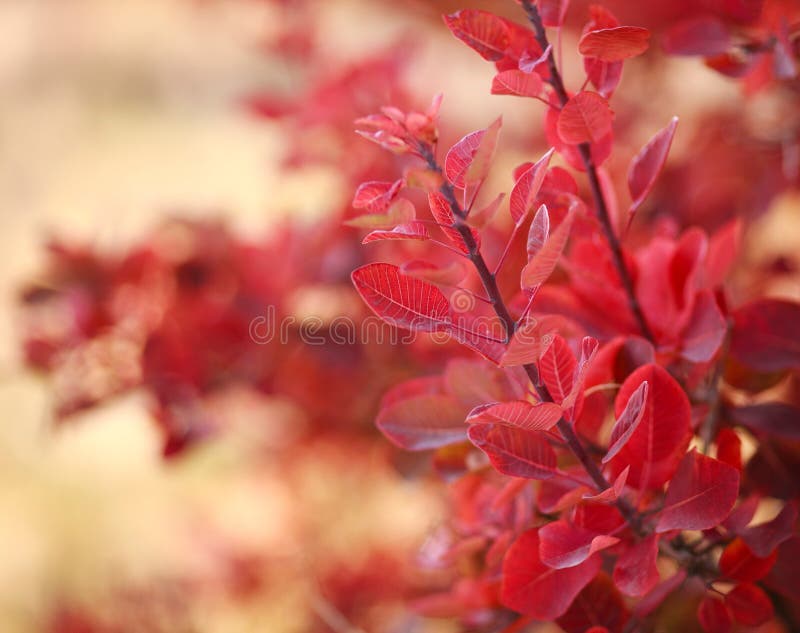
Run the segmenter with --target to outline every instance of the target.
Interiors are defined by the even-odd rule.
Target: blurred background
[[[9,633],[169,632],[452,630],[448,619],[420,621],[403,606],[409,595],[444,580],[415,572],[415,552],[445,512],[443,494],[425,478],[410,484],[406,476],[426,470],[419,461],[396,453],[372,429],[379,394],[401,378],[426,372],[442,360],[423,343],[401,353],[377,347],[307,350],[296,339],[283,350],[255,345],[247,334],[250,320],[275,304],[281,314],[364,317],[349,288],[348,272],[363,259],[357,231],[339,228],[359,179],[393,179],[396,167],[352,135],[352,119],[388,102],[423,109],[436,92],[445,92],[443,137],[450,142],[503,114],[505,146],[498,157],[496,189],[509,188],[511,167],[545,149],[536,106],[487,94],[493,70],[447,34],[438,15],[456,8],[500,3],[207,0],[0,0],[0,455],[0,630]],[[631,63],[618,96],[621,164],[674,113],[683,119],[672,157],[678,164],[712,117],[763,141],[798,117],[772,96],[745,106],[740,87],[691,59],[666,60],[655,54]],[[752,261],[767,262],[799,252],[797,197],[770,184],[749,239]],[[698,183],[694,203],[704,214],[682,219],[714,226],[739,211],[730,207],[740,175],[731,170],[729,198],[710,201],[726,209],[715,216]],[[799,297],[796,273],[775,282],[781,294]],[[577,77],[576,60],[566,55],[567,76]],[[674,172],[674,182],[684,183],[696,172]],[[573,50],[576,34],[566,33],[564,51]]]

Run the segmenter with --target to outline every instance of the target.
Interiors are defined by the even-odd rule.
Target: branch
[[[597,215],[610,248],[615,267],[628,299],[629,307],[643,336],[654,343],[654,336],[647,323],[635,293],[631,276],[625,264],[621,245],[612,225],[607,204],[603,195],[596,168],[591,155],[591,147],[589,143],[580,143],[577,147],[586,171]],[[523,0],[522,4],[528,18],[533,27],[536,39],[543,51],[548,49],[549,43],[541,17],[536,6],[529,0]],[[551,48],[547,60],[550,77],[548,81],[553,89],[562,107],[570,100],[560,74]]]

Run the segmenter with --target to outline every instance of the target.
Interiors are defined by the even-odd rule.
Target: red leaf
[[[545,245],[531,259],[526,265],[521,274],[521,288],[526,289],[536,289],[547,280],[553,272],[566,245],[575,216],[574,212],[568,212],[556,229],[552,231]]]
[[[730,613],[722,600],[718,598],[709,595],[704,598],[699,605],[697,613],[698,619],[705,633],[729,633],[732,627],[732,623]]]
[[[628,484],[643,489],[658,489],[672,477],[685,451],[691,436],[690,424],[691,416],[689,401],[683,389],[666,370],[656,364],[648,364],[637,368],[624,382],[615,400],[615,415],[619,417],[632,394],[644,381],[648,381],[648,395],[642,420],[629,440],[609,463],[612,473],[617,474],[627,466],[631,467]]]
[[[558,117],[557,124],[557,132],[562,142],[569,144],[578,144],[586,142],[596,142],[602,139],[611,132],[613,113],[604,97],[594,92],[582,91],[570,99],[563,107]]]
[[[623,62],[605,62],[592,57],[584,57],[583,62],[586,75],[599,94],[609,100],[621,80],[623,68]]]
[[[473,409],[489,400],[500,401],[523,398],[528,390],[509,372],[492,367],[479,360],[459,358],[448,361],[443,378],[446,390],[469,409]]]
[[[741,441],[736,432],[729,428],[724,428],[719,431],[716,440],[717,447],[716,456],[718,460],[731,466],[741,473],[742,469]]]
[[[723,551],[719,561],[720,572],[726,577],[731,579],[748,582],[754,582],[764,577],[774,565],[777,555],[774,551],[766,557],[757,557],[741,538],[737,538],[730,542]]]
[[[546,566],[539,558],[539,538],[537,530],[533,529],[523,533],[508,550],[503,565],[501,592],[501,602],[509,608],[538,620],[550,621],[563,615],[579,593],[596,575],[601,565],[600,557],[594,555],[580,565],[566,569],[556,570]]]
[[[637,603],[634,609],[634,614],[639,618],[643,618],[650,614],[662,604],[665,599],[682,585],[687,575],[685,570],[679,569],[676,573],[658,584]]]
[[[499,193],[493,200],[480,210],[471,210],[468,218],[468,222],[472,227],[480,228],[489,223],[494,217],[500,205],[505,197],[505,193]]]
[[[538,194],[546,175],[548,166],[554,150],[550,149],[541,159],[529,167],[519,175],[510,195],[510,211],[515,224],[519,225],[525,218],[530,209],[534,206]]]
[[[431,211],[435,221],[439,224],[443,232],[449,240],[460,250],[466,254],[469,250],[465,244],[463,238],[459,232],[454,226],[455,220],[451,207],[447,200],[441,193],[435,191],[429,193],[428,198]],[[480,236],[475,229],[470,229],[474,240],[477,245],[480,245]]]
[[[697,55],[707,57],[723,54],[731,48],[732,42],[730,34],[725,24],[716,17],[704,16],[681,21],[671,26],[662,37],[662,45],[665,51],[673,55]]]
[[[596,355],[599,348],[599,342],[594,337],[584,337],[581,342],[581,354],[570,391],[564,399],[561,404],[564,409],[571,407],[582,397],[582,391],[586,375],[590,367],[592,361]]]
[[[610,487],[602,491],[595,494],[584,494],[582,498],[587,501],[597,503],[613,504],[621,496],[625,486],[630,468],[626,467],[616,478]]]
[[[350,218],[344,221],[345,225],[358,228],[379,229],[390,229],[400,224],[408,223],[414,220],[416,216],[416,211],[414,205],[408,200],[404,198],[396,199],[384,212],[374,214],[370,213],[364,214]]]
[[[614,582],[621,592],[629,596],[638,597],[642,596],[653,590],[660,580],[659,572],[656,564],[658,555],[658,543],[659,537],[655,535],[650,535],[627,549],[618,559],[614,570],[613,577]]]
[[[527,253],[529,259],[535,256],[545,245],[549,237],[550,225],[549,213],[545,205],[542,205],[537,211],[530,226],[526,246]]]
[[[747,626],[759,626],[772,618],[774,613],[772,602],[764,591],[757,586],[749,583],[741,583],[725,596],[725,602],[735,620]]]
[[[740,535],[742,539],[756,556],[767,557],[771,555],[779,545],[790,538],[794,531],[794,524],[797,518],[797,509],[794,503],[787,502],[777,516],[770,521],[746,528]]]
[[[554,426],[561,416],[561,408],[552,403],[542,403],[534,404],[521,400],[516,401],[485,404],[477,407],[470,412],[466,421],[470,424],[504,424],[508,426],[531,431],[548,430]]]
[[[450,148],[446,155],[444,165],[445,174],[449,181],[456,187],[463,188],[470,184],[480,182],[486,178],[496,147],[497,139],[502,122],[500,117],[485,129],[473,132],[465,136]]]
[[[549,567],[556,569],[564,569],[574,567],[582,563],[593,554],[614,545],[619,542],[618,538],[602,534],[598,534],[590,530],[573,525],[564,519],[546,524],[539,529],[540,546],[539,551],[541,561]]]
[[[509,29],[504,20],[493,14],[478,10],[462,10],[450,15],[444,16],[445,23],[455,37],[462,41],[488,61],[498,61],[503,58],[510,42]]]
[[[639,425],[644,415],[648,392],[648,381],[643,381],[639,387],[632,393],[611,431],[610,444],[608,451],[602,460],[604,464],[611,460],[626,444]]]
[[[776,402],[768,402],[766,403],[737,407],[730,410],[731,419],[736,423],[746,427],[757,434],[766,434],[789,440],[800,440],[800,408],[788,404]]]
[[[426,227],[422,222],[415,221],[407,224],[402,224],[389,231],[385,230],[379,230],[373,231],[366,235],[362,241],[362,245],[377,241],[388,240],[408,239],[419,240],[426,240],[430,238],[429,234]]]
[[[577,366],[577,360],[563,337],[556,335],[552,342],[544,352],[539,361],[539,368],[542,381],[555,402],[560,404],[570,392],[573,384],[573,380]]]
[[[666,161],[678,123],[678,117],[673,117],[670,123],[664,128],[659,131],[649,140],[632,160],[630,164],[627,177],[629,190],[632,200],[629,215],[634,213],[650,193]]]
[[[800,339],[797,335],[797,325],[800,321],[800,303],[779,299],[757,299],[736,310],[733,315],[734,323],[731,342],[731,354],[740,362],[756,370],[768,372],[800,367]]]
[[[727,321],[720,310],[713,292],[709,290],[702,290],[696,296],[691,315],[687,326],[682,335],[682,341],[681,356],[692,362],[698,363],[707,362],[713,359],[723,342],[727,331]]]
[[[577,596],[566,613],[557,620],[558,625],[568,633],[588,633],[598,628],[607,630],[613,633],[621,633],[628,619],[628,613],[622,597],[607,574],[600,572]]]
[[[436,265],[431,263],[419,260],[413,260],[402,265],[400,269],[402,273],[431,283],[448,286],[455,286],[463,280],[467,272],[464,266],[459,261],[452,261],[442,268]]]
[[[501,360],[501,366],[508,367],[523,365],[538,361],[543,351],[552,341],[552,334],[557,328],[556,319],[530,319],[515,331]]]
[[[500,472],[507,475],[531,479],[547,479],[557,474],[557,462],[555,452],[542,433],[515,428],[504,424],[472,424],[468,430],[468,437],[472,443],[486,454],[495,468]]]
[[[357,209],[365,209],[370,213],[380,213],[387,209],[392,201],[400,190],[404,183],[402,179],[392,182],[369,181],[361,184],[357,189],[353,199],[352,206]]]
[[[450,305],[443,293],[435,286],[410,276],[402,274],[397,266],[384,263],[373,263],[356,269],[351,275],[354,285],[363,299],[376,315],[388,323],[404,328],[419,331],[440,331],[448,329],[450,322]]]
[[[543,88],[543,81],[539,74],[532,72],[524,72],[521,70],[510,69],[499,73],[493,78],[491,90],[491,94],[502,95],[509,95],[525,97],[535,97],[539,95]]]
[[[620,26],[591,31],[583,35],[579,42],[579,52],[583,55],[596,58],[606,62],[618,62],[641,54],[648,49],[650,33],[647,29],[640,27]]]
[[[465,441],[467,428],[464,422],[464,408],[450,396],[438,395],[421,395],[396,402],[382,408],[376,420],[376,425],[392,442],[407,450],[427,450]]]
[[[736,469],[722,462],[692,450],[681,462],[675,475],[670,483],[663,508],[660,513],[655,532],[663,532],[675,529],[686,530],[702,530],[716,526],[726,518],[732,509],[738,496],[739,484],[739,474]]]
[[[543,24],[550,27],[558,27],[563,24],[565,15],[570,3],[569,0],[538,0],[537,5]]]

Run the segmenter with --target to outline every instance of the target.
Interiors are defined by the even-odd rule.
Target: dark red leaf
[[[562,142],[569,144],[578,144],[588,142],[596,142],[602,139],[610,133],[613,119],[613,113],[604,97],[596,93],[588,91],[582,91],[574,96],[564,105],[558,117],[557,126],[557,132]]]
[[[678,123],[678,118],[674,116],[670,123],[654,135],[631,161],[627,177],[629,190],[632,201],[629,214],[633,214],[649,194],[666,161]]]
[[[765,557],[759,557],[754,554],[741,538],[736,538],[724,549],[719,561],[720,572],[726,577],[735,580],[750,582],[754,582],[761,579],[770,571],[776,560],[776,551]]]
[[[521,429],[532,431],[543,430],[548,430],[554,426],[561,416],[561,408],[553,403],[543,403],[533,404],[527,401],[518,400],[511,402],[502,402],[486,404],[477,407],[470,412],[466,421],[470,424],[503,424]]]
[[[689,321],[682,335],[682,341],[681,356],[692,362],[698,363],[707,362],[713,359],[723,342],[727,331],[727,321],[720,310],[713,292],[709,290],[702,290],[697,294]]]
[[[777,516],[769,521],[745,528],[740,534],[742,539],[756,556],[767,557],[773,553],[778,546],[793,535],[795,522],[797,518],[797,508],[793,502],[787,502]]]
[[[800,367],[800,338],[797,334],[798,323],[800,323],[800,303],[779,299],[764,298],[753,301],[741,307],[733,313],[734,323],[731,342],[731,354],[740,362],[756,370],[767,372]]]
[[[557,456],[542,432],[522,430],[503,424],[472,424],[468,430],[468,437],[473,444],[486,453],[494,467],[500,472],[507,475],[531,479],[548,479],[557,473]]]
[[[446,330],[450,324],[450,305],[443,293],[435,286],[410,276],[402,274],[397,266],[384,263],[373,263],[354,270],[351,276],[356,289],[370,308],[387,323],[411,330],[432,332]]]
[[[732,627],[732,622],[730,614],[722,599],[708,594],[701,602],[698,608],[697,617],[705,633],[729,633]]]
[[[451,397],[442,395],[421,395],[392,403],[382,408],[376,420],[377,427],[393,442],[406,450],[427,450],[465,441],[467,428],[464,422],[464,408]]]
[[[562,569],[574,567],[582,563],[593,554],[614,545],[619,542],[618,538],[602,534],[598,534],[590,530],[576,526],[563,519],[549,523],[539,528],[540,547],[539,551],[541,561],[549,567],[556,569]]]
[[[535,619],[549,621],[564,615],[579,592],[595,577],[601,566],[600,556],[593,556],[576,567],[558,570],[548,567],[541,562],[539,555],[539,536],[537,530],[533,529],[523,533],[510,547],[504,560],[503,567],[501,591],[501,601],[507,607]]]
[[[656,531],[663,532],[675,529],[686,530],[702,530],[716,526],[726,518],[732,509],[738,496],[739,484],[739,474],[736,469],[722,462],[692,450],[683,459],[669,485],[664,505],[659,515]]]
[[[660,579],[657,563],[659,537],[654,534],[631,546],[618,558],[613,575],[614,582],[621,592],[630,596],[639,597],[648,593],[659,583]]]
[[[741,473],[742,469],[741,440],[734,430],[727,428],[723,428],[718,433],[716,439],[717,449],[716,456],[718,460],[731,466]]]
[[[725,596],[725,603],[736,621],[748,626],[759,626],[772,618],[774,613],[772,602],[764,591],[757,586],[750,583],[740,583]]]
[[[765,403],[732,408],[729,412],[731,418],[735,423],[743,426],[754,432],[765,434],[788,440],[800,440],[800,408],[788,404],[776,402]]]
[[[488,61],[499,61],[505,56],[505,52],[510,43],[510,33],[505,21],[496,15],[481,10],[462,10],[450,15],[444,16],[444,21],[455,37],[462,41]]]
[[[641,27],[619,26],[591,31],[583,35],[579,42],[579,52],[583,55],[596,58],[606,62],[618,62],[641,54],[648,49],[650,33],[647,29]]]
[[[621,596],[607,574],[600,572],[577,596],[566,613],[557,620],[557,624],[568,633],[587,633],[597,628],[604,629],[613,633],[621,633],[628,619],[628,612]]]

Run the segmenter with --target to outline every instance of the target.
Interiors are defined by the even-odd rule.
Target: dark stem
[[[643,336],[653,342],[654,336],[647,323],[635,293],[632,279],[625,263],[621,245],[612,225],[607,204],[603,195],[596,168],[591,155],[591,147],[589,143],[581,143],[577,147],[586,171],[593,200],[598,218],[610,248],[615,267],[626,294],[630,310]],[[536,39],[542,50],[546,50],[549,43],[541,17],[536,6],[529,0],[523,0],[522,4],[529,20],[533,27]],[[548,81],[555,93],[562,108],[570,99],[558,70],[552,49],[546,58],[550,77]]]
[[[448,201],[455,220],[452,228],[458,230],[468,250],[468,257],[474,264],[494,311],[503,324],[507,341],[514,333],[517,324],[510,314],[499,290],[495,276],[488,268],[469,227],[466,223],[466,214],[459,205],[452,185],[445,180],[438,190]],[[563,417],[557,422],[556,427],[570,450],[583,467],[600,492],[612,487],[582,444],[570,424]],[[532,363],[523,366],[539,399],[544,402],[554,402],[546,386],[541,383],[537,366]],[[642,534],[642,526],[641,517],[632,505],[623,499],[618,499],[615,504],[625,519],[637,533]],[[424,148],[421,154],[430,169],[441,174],[442,170],[437,162],[432,149]]]

